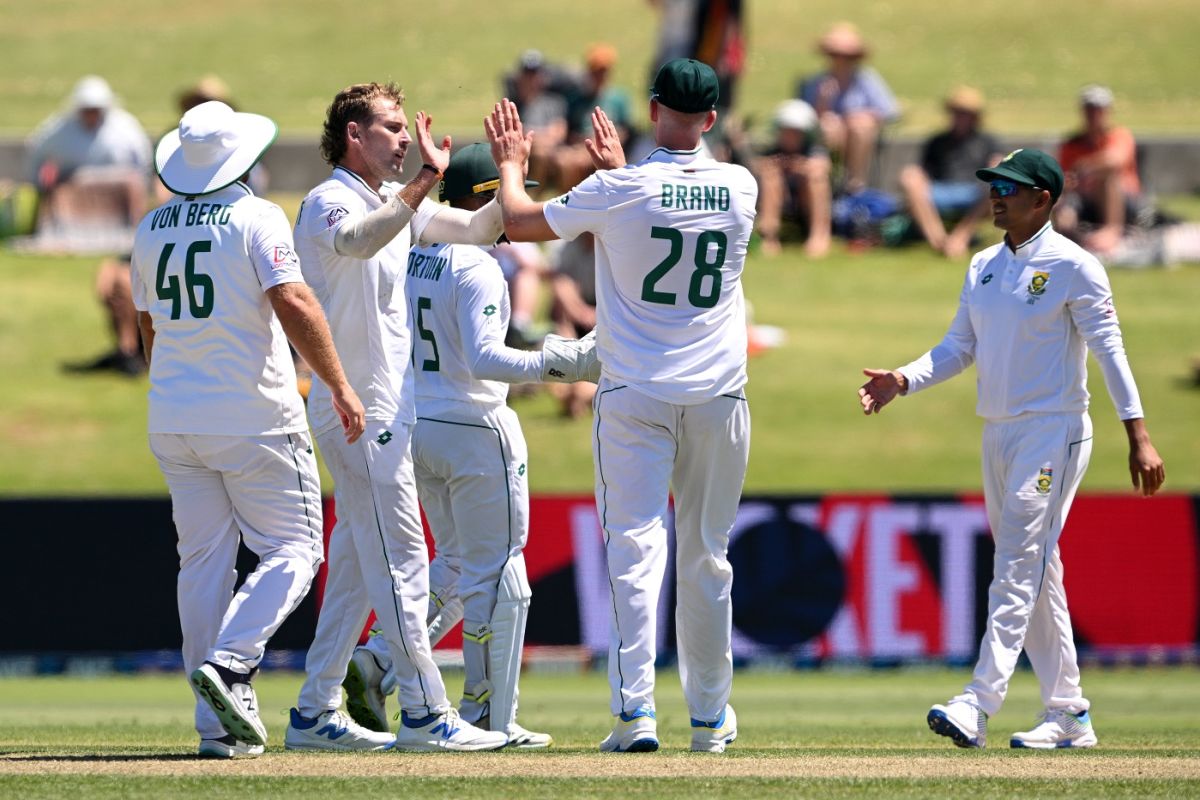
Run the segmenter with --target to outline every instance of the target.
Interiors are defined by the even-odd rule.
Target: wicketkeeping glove
[[[601,367],[596,350],[595,332],[593,331],[579,339],[571,339],[552,334],[546,336],[543,345],[544,362],[542,376],[543,382],[554,382],[571,383],[579,381],[599,382]]]

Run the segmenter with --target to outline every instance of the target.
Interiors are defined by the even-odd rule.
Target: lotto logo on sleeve
[[[288,266],[293,266],[297,264],[297,256],[289,245],[285,244],[279,244],[273,247],[272,261],[273,265],[273,269],[279,269]]]
[[[327,217],[327,228],[331,228],[337,224],[342,219],[348,215],[348,211],[344,208],[340,207],[335,207],[328,212]]]

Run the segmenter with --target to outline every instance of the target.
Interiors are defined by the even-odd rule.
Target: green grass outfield
[[[149,0],[44,0],[25,4],[4,0],[0,6],[13,24],[0,25],[0,130],[22,135],[57,108],[81,74],[104,74],[150,131],[158,132],[176,123],[175,96],[205,73],[220,73],[244,110],[269,114],[289,133],[314,133],[333,94],[350,82],[393,79],[404,85],[414,107],[431,111],[440,130],[475,131],[500,90],[499,77],[526,47],[540,47],[552,61],[578,65],[589,42],[612,41],[622,55],[613,80],[630,91],[641,116],[659,24],[648,0],[593,2],[445,0],[431,6],[366,1],[343,9],[322,0],[206,0],[200,4]],[[900,129],[922,133],[944,123],[941,101],[951,84],[968,81],[982,88],[990,98],[989,122],[998,132],[1058,133],[1078,125],[1077,92],[1084,83],[1108,82],[1118,95],[1117,117],[1139,132],[1200,130],[1200,96],[1195,89],[1195,42],[1200,39],[1200,19],[1193,0],[983,0],[951,4],[941,0],[870,0],[849,4],[835,0],[755,0],[746,4],[747,59],[736,110],[762,123],[780,100],[790,97],[797,79],[822,65],[814,41],[833,22],[847,17],[858,23],[873,50],[872,61],[904,105]]]
[[[1033,675],[1018,672],[1004,710],[993,718],[987,751],[961,751],[925,728],[927,707],[952,695],[968,677],[965,670],[738,672],[732,700],[739,713],[740,740],[723,756],[687,753],[688,726],[675,672],[663,671],[659,683],[659,732],[663,747],[656,755],[598,754],[596,745],[609,729],[606,682],[601,672],[566,674],[527,673],[522,684],[522,720],[528,727],[553,733],[556,745],[548,752],[448,755],[286,753],[281,746],[289,706],[301,684],[298,674],[266,673],[256,682],[270,735],[268,754],[261,759],[218,763],[191,758],[197,740],[191,726],[191,696],[182,676],[0,679],[0,795],[11,797],[185,797],[226,798],[311,795],[326,798],[377,796],[488,798],[664,797],[919,797],[1194,796],[1200,789],[1200,675],[1194,668],[1086,669],[1084,678],[1101,746],[1091,751],[1062,752],[1011,751],[1007,744],[1010,733],[1032,727],[1040,706]],[[447,672],[447,684],[456,689],[462,673]]]
[[[900,400],[877,417],[863,418],[856,401],[862,366],[898,366],[939,341],[956,307],[965,265],[938,258],[922,247],[850,255],[840,249],[823,262],[805,261],[794,248],[772,261],[752,255],[745,271],[746,292],[757,321],[784,328],[787,344],[750,360],[749,394],[754,423],[747,492],[928,491],[979,490],[979,420],[975,415],[974,369],[924,394]],[[90,357],[111,348],[111,338],[92,290],[96,260],[20,256],[0,250],[0,372],[5,390],[0,393],[0,496],[57,495],[163,495],[166,489],[145,441],[147,379],[63,373],[62,362]],[[1111,271],[1117,306],[1153,438],[1167,465],[1167,491],[1200,491],[1200,389],[1190,385],[1192,359],[1200,356],[1200,265],[1172,270]],[[590,419],[565,421],[548,395],[514,401],[530,446],[530,484],[533,492],[591,492]],[[1127,444],[1094,361],[1091,366],[1095,447],[1084,491],[1127,491]]]

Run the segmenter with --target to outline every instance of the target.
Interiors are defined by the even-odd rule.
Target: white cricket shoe
[[[710,723],[695,719],[691,719],[692,734],[691,750],[695,752],[723,753],[728,745],[738,737],[737,718],[732,706],[727,704],[716,722]]]
[[[1013,733],[1009,744],[1013,748],[1050,749],[1067,748],[1083,748],[1094,747],[1099,743],[1091,723],[1088,711],[1076,714],[1063,710],[1046,710],[1040,718],[1040,723],[1030,731]]]
[[[393,749],[410,752],[475,751],[495,750],[506,746],[509,740],[506,733],[485,731],[461,719],[456,709],[451,708],[440,714],[434,714],[418,721],[418,726],[409,726],[413,720],[402,712],[402,722],[396,733]]]
[[[553,737],[547,733],[533,732],[526,729],[514,722],[506,732],[508,739],[508,747],[523,750],[545,749],[553,745]]]
[[[296,708],[292,708],[284,742],[285,749],[294,750],[363,751],[389,750],[394,738],[390,733],[379,733],[365,728],[337,710],[328,710],[313,718],[303,717]]]
[[[508,747],[515,749],[546,749],[554,743],[551,734],[534,732],[528,730],[514,722],[506,732],[508,736]],[[492,730],[490,722],[490,714],[486,714],[473,724],[484,730]]]
[[[384,733],[389,732],[386,710],[386,698],[380,687],[385,672],[372,651],[360,645],[354,651],[347,668],[346,676],[342,684],[345,691],[347,711],[354,722],[372,731]]]
[[[600,751],[605,752],[615,752],[630,753],[653,752],[660,748],[657,733],[655,710],[649,706],[643,706],[630,713],[622,712],[618,717],[613,730],[600,744]]]
[[[197,754],[201,757],[229,759],[243,757],[256,757],[264,753],[264,747],[260,745],[253,745],[237,740],[233,735],[227,735],[217,738],[201,738]]]
[[[227,733],[250,745],[266,745],[267,731],[259,715],[256,696],[249,682],[226,683],[215,665],[206,662],[191,674],[190,679],[198,692],[211,708]]]
[[[987,715],[978,707],[963,701],[952,701],[945,705],[935,704],[927,714],[927,722],[930,729],[937,734],[950,738],[959,748],[982,748],[986,747],[987,723]]]

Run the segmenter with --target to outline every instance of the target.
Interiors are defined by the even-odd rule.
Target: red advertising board
[[[735,570],[734,601],[735,657],[752,658],[770,654],[817,660],[911,661],[928,659],[973,660],[978,645],[991,572],[992,547],[982,496],[904,497],[881,494],[810,497],[749,497],[744,499],[731,537],[730,558]],[[1067,590],[1080,649],[1195,647],[1200,626],[1200,556],[1195,497],[1171,494],[1146,500],[1130,496],[1082,495],[1075,501],[1061,544]],[[601,654],[608,646],[608,583],[601,532],[592,496],[536,496],[531,503],[531,534],[525,557],[534,593],[527,645],[583,645]],[[665,591],[660,610],[660,651],[669,651],[673,641],[673,592]],[[461,641],[456,631],[441,646],[458,647]],[[327,531],[333,526],[334,510],[329,500],[326,516]]]

